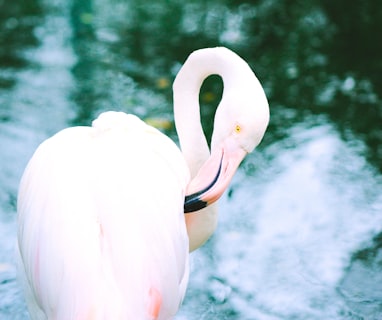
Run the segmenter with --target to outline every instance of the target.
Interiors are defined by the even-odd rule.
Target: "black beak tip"
[[[204,201],[199,198],[199,196],[195,196],[195,193],[194,195],[190,195],[185,197],[184,209],[184,213],[189,213],[197,211],[207,207],[208,203]]]

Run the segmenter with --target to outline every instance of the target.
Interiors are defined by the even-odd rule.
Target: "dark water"
[[[176,139],[172,120],[171,83],[180,65],[191,51],[203,47],[224,45],[236,51],[250,63],[265,88],[271,106],[271,124],[262,145],[245,160],[220,205],[220,224],[213,238],[201,249],[192,255],[190,284],[183,306],[176,319],[265,319],[382,319],[382,106],[382,44],[379,33],[382,28],[382,6],[378,0],[358,1],[282,1],[262,0],[243,3],[239,1],[129,1],[113,0],[81,1],[45,0],[16,2],[0,0],[0,319],[28,319],[19,285],[16,280],[14,257],[17,186],[26,163],[39,143],[60,129],[71,125],[88,124],[101,111],[113,109],[133,113],[161,127],[165,133]],[[221,83],[214,77],[205,82],[201,97],[206,132],[210,132],[213,112],[221,91]]]

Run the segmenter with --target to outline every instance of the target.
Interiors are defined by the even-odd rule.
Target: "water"
[[[87,124],[101,111],[111,109],[134,113],[158,125],[167,134],[176,140],[172,121],[171,82],[180,65],[191,51],[206,46],[225,45],[237,51],[251,64],[265,88],[271,104],[271,123],[261,146],[245,160],[220,204],[219,226],[215,234],[203,248],[192,254],[190,282],[186,298],[176,319],[271,319],[380,319],[382,315],[382,250],[381,103],[381,44],[374,36],[381,25],[381,11],[376,0],[350,4],[346,1],[347,11],[341,11],[342,1],[307,1],[303,3],[288,4],[267,0],[242,3],[235,1],[150,2],[105,0],[75,2],[39,0],[30,5],[0,1],[0,215],[0,319],[28,319],[20,287],[16,279],[14,252],[16,237],[16,199],[18,183],[25,165],[39,143],[57,131],[70,125]],[[221,82],[210,78],[202,90],[201,100],[207,133],[211,130],[211,118],[221,90]]]

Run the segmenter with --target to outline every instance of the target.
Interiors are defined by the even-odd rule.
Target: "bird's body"
[[[226,188],[241,161],[261,140],[269,120],[268,103],[260,84],[248,65],[237,55],[225,48],[201,49],[191,54],[178,74],[174,84],[174,115],[182,151],[167,137],[134,116],[116,112],[102,113],[90,127],[76,127],[65,129],[41,144],[27,166],[20,185],[18,200],[18,240],[21,262],[21,274],[24,281],[28,308],[32,319],[67,320],[126,319],[143,320],[164,320],[173,318],[184,296],[188,279],[188,253],[203,244],[215,229],[217,220],[216,207],[208,205],[217,200]],[[210,152],[200,124],[198,97],[200,85],[208,75],[216,73],[222,76],[224,84],[223,98],[217,109]]]
[[[172,141],[155,129],[148,126],[134,116],[121,113],[110,112],[101,115],[94,123],[93,127],[78,127],[66,129],[44,142],[38,149],[25,172],[20,190],[19,222],[21,226],[19,237],[26,273],[29,280],[33,314],[46,314],[35,319],[156,319],[156,304],[160,304],[160,319],[168,319],[174,316],[185,292],[188,274],[188,241],[183,211],[183,201],[188,180],[188,170],[180,151]],[[146,200],[136,195],[147,195]],[[133,315],[129,304],[134,305]]]

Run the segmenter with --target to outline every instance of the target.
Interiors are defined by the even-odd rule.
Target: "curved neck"
[[[191,172],[191,177],[194,177],[199,169],[208,157],[210,153],[206,139],[203,132],[200,117],[199,94],[202,83],[209,75],[217,74],[222,78],[224,87],[222,100],[223,102],[225,93],[242,82],[243,74],[252,73],[247,64],[235,54],[229,50],[224,48],[212,48],[195,51],[191,54],[178,73],[173,84],[174,110],[175,124],[179,139],[181,149]]]

